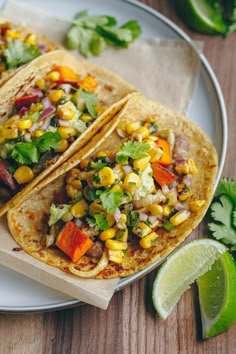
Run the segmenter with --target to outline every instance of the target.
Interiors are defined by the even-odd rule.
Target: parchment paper
[[[137,41],[125,50],[121,49],[109,48],[99,57],[94,57],[89,59],[117,73],[130,83],[137,87],[144,96],[158,101],[181,113],[186,113],[191,100],[198,77],[200,62],[199,56],[192,46],[183,41],[152,39],[145,38]],[[95,280],[81,279],[73,275],[66,274],[55,268],[45,265],[22,251],[12,251],[17,246],[10,235],[4,217],[0,222],[0,264],[6,266],[46,285],[82,301],[106,309],[113,294],[118,280]],[[36,32],[43,34],[60,43],[64,43],[65,34],[70,26],[67,21],[49,16],[43,12],[10,0],[6,4],[0,15],[13,22],[26,25]],[[77,51],[73,51],[73,55],[82,58]],[[201,51],[201,44],[196,47]]]

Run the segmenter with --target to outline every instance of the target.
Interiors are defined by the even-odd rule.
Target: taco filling
[[[107,109],[106,105],[102,100],[98,98],[95,91],[100,84],[94,77],[89,74],[83,77],[79,77],[70,67],[62,66],[55,66],[46,76],[36,81],[36,85],[30,89],[24,96],[16,97],[13,111],[11,116],[0,127],[0,204],[5,202],[18,192],[44,170],[56,162],[60,155],[67,150],[84,131],[91,125],[93,121]]]
[[[191,189],[194,178],[198,171],[194,161],[188,153],[189,141],[184,135],[175,135],[171,129],[159,129],[155,121],[148,116],[144,122],[138,121],[118,126],[117,132],[122,138],[122,143],[116,148],[110,150],[100,151],[93,158],[82,160],[78,166],[67,173],[64,188],[56,195],[48,216],[48,230],[45,237],[45,248],[58,248],[73,261],[69,266],[69,271],[77,275],[86,277],[95,276],[105,268],[109,262],[122,266],[122,259],[127,252],[130,244],[135,244],[138,248],[147,250],[157,243],[163,232],[169,232],[182,224],[195,213],[205,204],[205,200],[197,200]],[[88,271],[80,271],[80,264],[76,264],[84,254],[96,262],[100,259],[96,267]]]
[[[39,36],[34,33],[29,31],[29,29],[23,27],[15,26],[9,22],[0,23],[0,46],[1,50],[0,63],[0,79],[2,79],[8,75],[18,67],[31,61],[39,56],[44,53],[54,50],[57,46],[53,44],[48,40],[41,36]]]

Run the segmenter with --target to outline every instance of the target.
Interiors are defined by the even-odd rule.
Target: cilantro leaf
[[[208,224],[209,229],[212,231],[213,235],[217,240],[221,240],[223,243],[232,245],[236,244],[236,230],[233,228],[232,219],[233,212],[235,208],[230,197],[224,194],[220,196],[218,200],[214,201],[211,205],[210,209],[210,213],[213,220],[214,221]]]
[[[91,92],[87,92],[80,88],[79,90],[81,97],[82,98],[84,99],[86,107],[90,115],[95,119],[97,116],[95,108],[96,104],[99,103],[99,99]]]
[[[132,33],[129,29],[123,28],[113,28],[106,26],[99,26],[98,25],[97,30],[100,35],[108,40],[114,44],[121,47],[127,48],[130,43],[132,43],[133,39],[133,37]]]
[[[103,231],[108,229],[109,227],[108,221],[105,219],[103,215],[99,213],[95,213],[94,216],[95,217],[87,217],[86,219],[90,227],[92,227],[98,230],[102,230]]]
[[[140,142],[134,141],[128,141],[123,144],[116,155],[116,160],[119,164],[120,163],[127,161],[130,158],[134,159],[134,160],[142,158],[149,155],[144,151],[147,150],[151,147],[147,144],[144,144]]]
[[[236,228],[236,206],[234,206],[232,218],[232,222],[234,227]]]
[[[83,10],[77,14],[76,18],[73,22],[74,25],[81,26],[86,27],[84,28],[95,29],[99,25],[103,25],[112,26],[116,25],[117,22],[115,18],[110,16],[90,16],[88,10]]]
[[[30,142],[28,143],[20,143],[15,145],[12,151],[11,156],[14,160],[21,164],[25,164],[27,165],[33,163],[38,163],[39,161],[40,156],[39,152],[37,148],[33,143],[34,142]]]
[[[39,49],[35,46],[30,44],[25,43],[18,39],[11,41],[8,46],[4,51],[3,54],[6,60],[7,66],[9,68],[15,68],[32,60],[41,55],[41,53]]]
[[[221,179],[216,191],[216,196],[224,193],[229,195],[233,200],[236,200],[236,182],[233,180],[225,177]]]
[[[33,145],[39,148],[43,151],[47,151],[58,147],[58,143],[61,139],[61,135],[57,132],[46,132],[41,136],[32,141]]]
[[[90,168],[93,170],[99,171],[100,170],[108,165],[108,163],[98,162],[91,161],[89,165],[89,169]]]
[[[120,204],[121,206],[123,193],[121,192],[112,192],[106,191],[100,195],[100,200],[101,198],[102,205],[106,212],[111,214],[115,213],[116,209]]]

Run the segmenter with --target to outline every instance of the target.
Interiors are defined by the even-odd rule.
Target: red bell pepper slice
[[[16,98],[15,103],[17,109],[19,109],[23,107],[28,107],[33,103],[34,103],[38,102],[39,98],[39,96],[37,95],[27,95],[22,97]]]
[[[178,176],[177,176],[173,173],[162,166],[159,163],[155,162],[151,165],[153,172],[153,176],[156,181],[160,186],[172,184],[171,183],[178,179]]]
[[[173,163],[171,155],[170,145],[167,140],[162,139],[158,139],[156,142],[156,145],[163,150],[163,154],[161,158],[161,159],[157,162],[163,166],[167,166]]]
[[[66,225],[61,231],[58,236],[56,243],[57,247],[69,257],[71,258],[73,262],[77,262],[87,251],[88,249],[92,247],[93,243],[93,242],[86,234],[82,232],[74,222],[70,221]]]

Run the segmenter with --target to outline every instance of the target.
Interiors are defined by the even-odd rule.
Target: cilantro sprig
[[[25,43],[18,39],[11,41],[6,49],[4,50],[3,55],[5,58],[7,66],[10,69],[15,68],[19,66],[27,63],[31,61],[37,57],[41,55],[41,53],[39,49],[34,45],[29,44]]]
[[[93,55],[96,56],[100,55],[104,48],[109,44],[120,47],[127,48],[134,40],[140,36],[141,32],[141,28],[139,24],[136,20],[129,21],[121,26],[116,28],[117,21],[114,17],[108,16],[90,16],[87,9],[78,14],[72,24],[72,25],[67,34],[66,41],[66,45],[68,49],[78,49],[83,56],[88,57]]]
[[[208,225],[209,229],[212,233],[213,237],[227,245],[231,246],[231,250],[236,250],[236,182],[228,178],[222,178],[220,182],[216,191],[215,197],[210,207],[210,215],[211,219]]]
[[[46,132],[46,133],[32,141],[31,142],[19,143],[15,145],[11,153],[11,157],[17,162],[21,164],[25,164],[28,165],[34,163],[38,163],[40,159],[40,152],[43,152],[48,151],[57,147],[58,143],[61,139],[61,135],[57,132]]]
[[[108,221],[105,219],[103,215],[99,213],[95,213],[93,217],[91,216],[87,217],[86,220],[87,221],[89,226],[94,228],[98,230],[102,230],[103,231],[108,229],[109,227]]]
[[[127,141],[129,142],[125,142],[120,148],[119,151],[116,155],[116,160],[118,163],[122,163],[128,161],[129,158],[131,158],[135,160],[138,159],[148,156],[148,154],[144,151],[146,151],[151,147],[147,144],[141,143],[142,142],[132,141]]]

